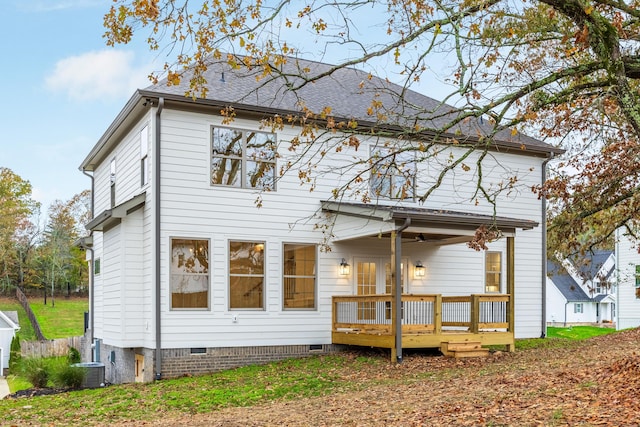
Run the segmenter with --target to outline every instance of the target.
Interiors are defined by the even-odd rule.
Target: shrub
[[[59,364],[53,372],[52,379],[56,387],[61,387],[75,389],[81,388],[86,375],[86,369],[81,367],[73,366],[66,364]]]
[[[17,333],[12,339],[10,346],[9,367],[9,372],[13,374],[17,374],[20,367],[20,363],[22,358],[21,354],[21,350],[20,339]]]
[[[49,375],[49,367],[44,359],[39,357],[34,357],[32,358],[23,358],[21,364],[21,370],[22,376],[26,378],[35,388],[43,388],[47,386]]]
[[[72,347],[69,348],[68,357],[68,362],[71,366],[71,364],[80,363],[81,361],[81,356],[79,352],[76,348]]]

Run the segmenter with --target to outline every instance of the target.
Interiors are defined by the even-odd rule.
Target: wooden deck
[[[513,302],[508,294],[483,294],[465,296],[419,295],[402,295],[402,348],[444,348],[449,343],[477,342],[484,346],[489,345],[505,345],[510,352],[514,350],[513,315]],[[333,296],[333,314],[332,343],[394,349],[395,345],[395,338],[391,311],[392,295]]]

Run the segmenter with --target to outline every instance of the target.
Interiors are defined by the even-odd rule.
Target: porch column
[[[395,230],[391,232],[391,280],[392,284],[391,289],[391,328],[394,339],[394,345],[391,350],[391,363],[401,362],[402,358],[402,347],[401,342],[402,338],[401,331],[401,320],[399,315],[402,310],[398,307],[401,303],[401,292],[398,292],[397,279],[397,271],[399,271],[397,264],[401,258],[401,255],[397,253],[400,249],[400,246],[397,241],[398,237],[402,233],[397,233]],[[400,333],[397,329],[400,324]]]
[[[508,330],[515,335],[515,246],[514,237],[510,237],[507,237],[507,261],[506,270],[507,276],[506,278],[507,292],[510,296],[508,306],[507,314]],[[514,345],[510,344],[507,347],[507,351],[511,352],[515,351]]]
[[[395,343],[391,352],[392,362],[402,363],[402,291],[401,262],[402,256],[401,251],[402,243],[401,245],[402,231],[409,227],[412,218],[407,217],[403,225],[391,232],[391,268],[392,290],[391,296],[392,314],[392,329]]]

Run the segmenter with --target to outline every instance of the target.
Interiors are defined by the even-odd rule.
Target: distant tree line
[[[31,184],[8,168],[0,166],[0,295],[13,295],[17,286],[29,294],[40,294],[44,296],[54,296],[65,295],[69,292],[86,292],[88,284],[88,267],[83,250],[74,246],[74,242],[86,233],[84,226],[90,218],[90,191],[86,190],[65,201],[57,200],[48,207],[46,216],[42,215],[40,203],[33,199]]]

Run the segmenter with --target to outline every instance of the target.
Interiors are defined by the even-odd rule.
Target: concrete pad
[[[0,377],[0,399],[2,399],[6,396],[10,394],[10,392],[8,384],[5,377]]]

